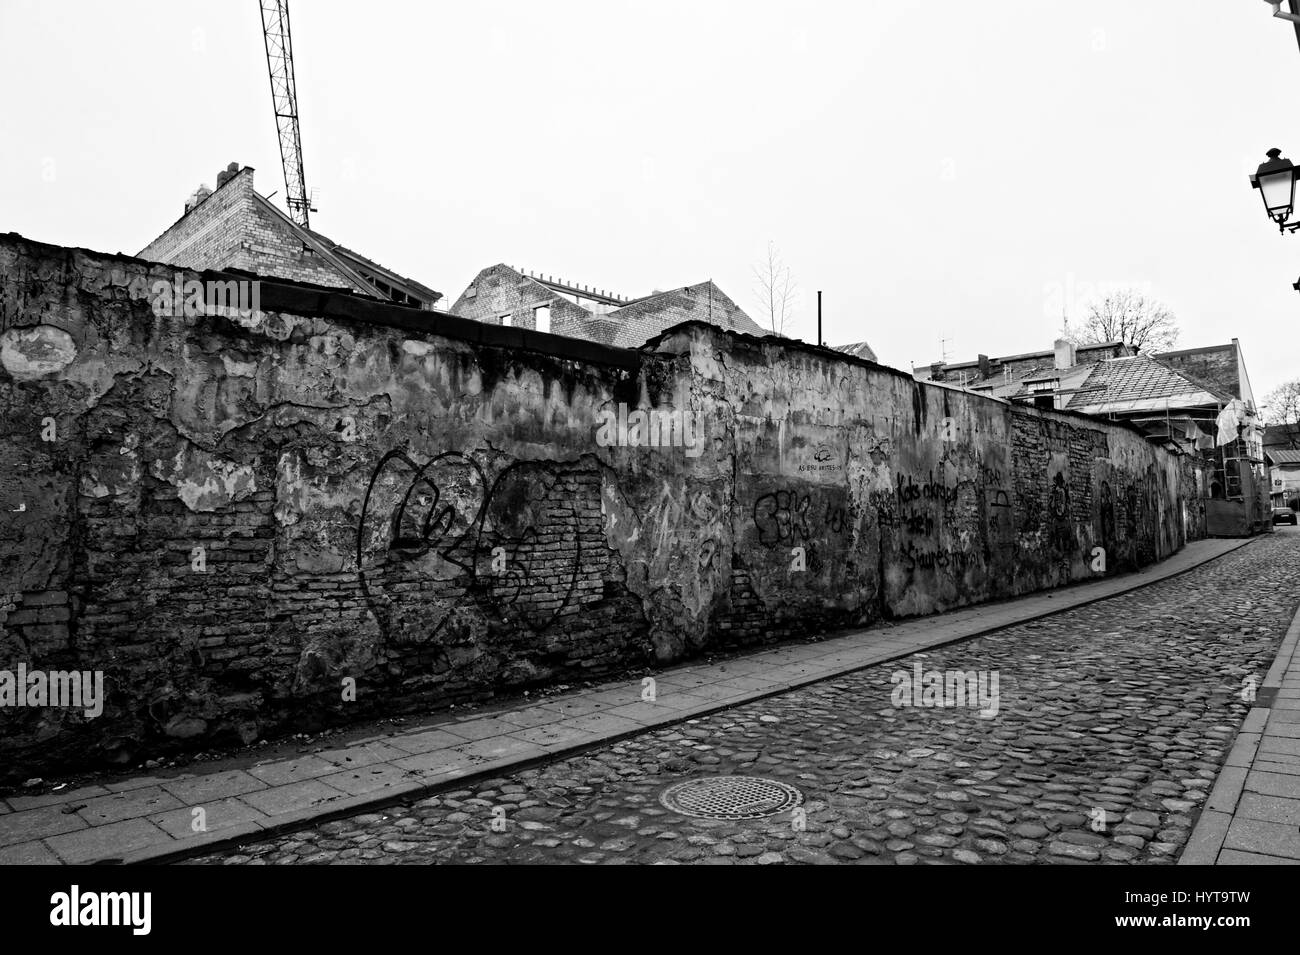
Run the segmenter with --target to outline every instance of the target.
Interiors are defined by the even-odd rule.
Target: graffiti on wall
[[[777,490],[756,497],[752,510],[752,520],[757,533],[759,544],[765,547],[793,545],[825,536],[839,536],[849,529],[850,519],[848,511],[838,503],[829,500],[823,505],[814,506],[810,493],[793,490]]]
[[[507,466],[491,482],[479,462],[459,452],[443,452],[421,465],[403,450],[390,450],[376,464],[366,491],[357,528],[356,559],[361,586],[369,609],[386,638],[395,643],[422,643],[433,639],[471,604],[540,633],[546,630],[570,605],[579,576],[581,547],[575,503],[562,492],[552,493],[558,476],[548,465],[521,461]]]

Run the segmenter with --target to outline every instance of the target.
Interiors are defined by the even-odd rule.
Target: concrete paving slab
[[[440,729],[435,729],[392,738],[389,744],[394,748],[412,754],[431,752],[446,749],[465,742],[464,738],[445,732]]]
[[[0,818],[0,844],[7,845],[23,843],[87,827],[88,823],[74,812],[64,812],[64,806],[52,805],[8,814]],[[66,805],[75,806],[80,804],[72,803]]]
[[[592,732],[562,723],[555,723],[520,730],[510,734],[515,738],[550,749],[583,745],[596,741],[599,737]]]
[[[1235,816],[1229,828],[1224,845],[1224,849],[1233,849],[1300,860],[1300,832],[1292,825]]]
[[[510,736],[499,736],[466,743],[465,745],[453,747],[454,751],[480,760],[495,761],[508,757],[523,760],[546,755],[545,751],[537,744]],[[600,715],[597,719],[610,719]]]
[[[71,789],[65,789],[47,794],[35,796],[12,796],[7,799],[10,809],[16,811],[54,805],[60,805],[72,802],[84,802],[93,797],[107,794],[111,791],[101,785],[90,785]]]
[[[232,797],[217,800],[197,806],[189,806],[149,816],[147,820],[161,829],[175,839],[182,841],[208,833],[220,833],[242,828],[247,824],[256,824],[258,828],[270,820],[267,816],[237,798]],[[205,828],[197,831],[194,827],[200,818]],[[205,811],[202,817],[197,817],[194,811],[198,807]]]
[[[345,795],[342,791],[314,779],[272,787],[268,789],[246,794],[238,798],[268,816],[278,816],[301,810],[306,807],[318,806]]]
[[[230,770],[163,783],[160,788],[187,804],[200,804],[267,788],[267,783],[242,770]]]
[[[91,798],[76,813],[91,826],[101,826],[125,820],[149,815],[160,811],[182,807],[184,802],[158,786]]]
[[[129,852],[147,847],[164,846],[175,841],[151,821],[143,818],[135,818],[91,827],[47,838],[46,843],[63,862],[71,864],[84,864],[103,860],[120,858]]]
[[[442,727],[449,734],[461,737],[461,742],[481,740],[505,735],[514,731],[516,727],[513,723],[502,719],[486,718],[449,723]]]
[[[1270,796],[1254,793],[1244,793],[1238,805],[1237,813],[1245,818],[1256,819],[1290,825],[1300,829],[1300,799]]]
[[[32,841],[0,848],[0,865],[61,865],[63,861],[41,841]]]
[[[387,762],[409,755],[407,751],[400,749],[385,742],[372,741],[363,744],[323,751],[318,754],[321,758],[341,768],[355,769],[381,762]]]
[[[1220,852],[1218,859],[1218,864],[1223,865],[1300,865],[1300,860],[1288,859],[1231,849],[1226,849]]]
[[[278,786],[315,778],[337,772],[338,768],[334,763],[313,754],[303,756],[289,760],[264,763],[256,765],[248,770],[248,774],[270,786]]]

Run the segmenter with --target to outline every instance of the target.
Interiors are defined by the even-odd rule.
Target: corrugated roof
[[[1300,465],[1300,450],[1282,449],[1267,449],[1265,453],[1268,458],[1276,465],[1288,464],[1295,464]]]

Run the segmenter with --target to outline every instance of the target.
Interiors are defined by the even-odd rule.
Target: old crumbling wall
[[[0,668],[103,670],[108,701],[95,719],[74,708],[0,708],[0,751],[11,774],[88,758],[127,763],[178,746],[245,741],[294,728],[453,703],[679,659],[692,653],[956,607],[1137,567],[1173,553],[1185,540],[1185,466],[1129,429],[1071,415],[1013,407],[800,343],[735,335],[701,323],[673,328],[637,353],[368,302],[346,295],[263,282],[260,311],[171,314],[157,307],[155,285],[176,281],[171,267],[6,238],[0,248]],[[679,411],[676,446],[636,447],[636,410]]]

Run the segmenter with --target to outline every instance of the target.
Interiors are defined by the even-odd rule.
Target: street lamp
[[[1273,148],[1267,151],[1268,160],[1260,165],[1251,179],[1252,187],[1260,191],[1268,216],[1279,225],[1280,232],[1285,230],[1294,208],[1296,176],[1299,171],[1288,158],[1282,157],[1279,149]],[[1292,228],[1300,226],[1298,222]]]

